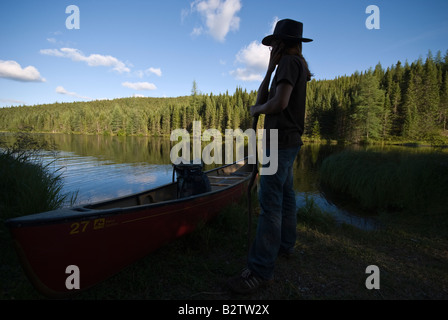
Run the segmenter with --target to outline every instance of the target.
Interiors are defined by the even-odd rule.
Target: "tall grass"
[[[305,204],[301,207],[298,208],[297,213],[298,223],[306,226],[312,228],[316,228],[318,227],[323,230],[327,231],[337,225],[336,221],[333,216],[323,211],[314,200],[312,197],[305,196]]]
[[[348,196],[354,199],[362,206],[367,209],[399,209],[414,213],[436,211],[443,214],[448,213],[448,155],[443,153],[411,153],[360,151],[344,151],[327,158],[323,161],[320,172],[320,179],[323,186],[337,192]]]
[[[5,146],[0,151],[0,220],[5,220],[9,218],[30,214],[57,209],[67,202],[73,203],[77,195],[63,194],[61,191],[63,186],[63,182],[60,173],[51,171],[49,167],[51,163],[46,165],[40,160],[39,153],[46,146],[29,137],[29,135],[23,134],[18,136],[15,144],[11,146]]]

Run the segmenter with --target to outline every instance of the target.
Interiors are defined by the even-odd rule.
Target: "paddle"
[[[248,252],[250,251],[251,241],[251,221],[253,208],[252,207],[252,189],[256,178],[258,173],[258,154],[257,145],[256,143],[255,152],[255,164],[254,164],[249,183],[247,193],[248,191],[248,239],[247,237],[248,245]],[[256,134],[257,127],[259,115],[255,115],[253,120],[252,127]]]

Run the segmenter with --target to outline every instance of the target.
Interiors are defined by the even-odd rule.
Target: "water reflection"
[[[344,199],[339,199],[331,201],[321,189],[319,182],[319,170],[323,160],[334,153],[340,152],[350,147],[333,144],[305,144],[301,149],[295,163],[294,173],[294,183],[296,190],[296,202],[299,207],[305,206],[307,199],[315,204],[324,212],[331,214],[338,222],[350,224],[365,230],[374,230],[378,228],[379,224],[372,216],[368,216],[356,210],[350,209],[346,207]]]
[[[61,173],[64,179],[64,187],[63,192],[78,192],[78,204],[100,201],[141,191],[159,186],[170,182],[172,178],[172,168],[170,158],[170,151],[173,144],[168,138],[99,136],[55,134],[32,135],[37,139],[43,139],[54,145],[59,152],[55,159],[53,153],[48,152],[44,153],[44,162],[48,163],[52,169]],[[380,149],[386,152],[390,150],[403,150],[403,152],[427,152],[431,149],[396,147],[373,147],[345,146],[326,144],[304,144],[296,160],[294,181],[298,205],[303,206],[307,197],[313,200],[321,209],[334,215],[338,221],[352,224],[365,229],[372,229],[377,227],[376,222],[370,217],[366,217],[361,213],[352,209],[348,204],[350,200],[339,199],[335,201],[324,195],[319,186],[319,169],[323,160],[330,155],[348,148],[365,149]],[[3,140],[13,139],[11,135],[2,135]],[[214,165],[205,167],[210,169]]]

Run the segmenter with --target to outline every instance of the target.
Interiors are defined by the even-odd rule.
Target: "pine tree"
[[[445,72],[440,93],[439,116],[439,122],[441,123],[443,130],[447,130],[448,107],[448,71],[445,71]]]
[[[113,133],[117,133],[118,131],[122,129],[123,123],[123,119],[121,106],[117,103],[114,106],[112,113],[111,124],[110,122],[111,129]]]
[[[165,108],[162,113],[161,118],[161,133],[165,135],[169,135],[171,132],[171,117],[170,108]]]
[[[437,69],[432,58],[432,54],[429,53],[424,67],[423,80],[423,88],[421,104],[421,113],[422,115],[420,123],[421,128],[423,136],[432,135],[436,127],[436,121],[438,113],[438,109],[440,100],[439,93],[439,89],[437,77]]]
[[[404,126],[402,132],[402,136],[408,138],[415,138],[418,134],[418,128],[419,118],[417,102],[417,91],[415,85],[415,79],[414,72],[412,69],[409,74],[407,90],[405,95],[403,108],[404,110]]]
[[[382,109],[381,122],[382,131],[381,133],[381,137],[384,141],[389,135],[390,130],[391,132],[391,125],[390,116],[391,110],[389,94],[387,93],[386,92],[385,101]]]
[[[373,139],[379,138],[381,131],[381,113],[384,103],[384,90],[379,89],[379,84],[376,78],[371,73],[366,75],[365,75],[360,84],[359,89],[359,94],[355,99],[355,112],[351,118],[355,120],[354,127],[359,130],[361,136],[361,140],[366,141]]]
[[[179,112],[179,108],[172,106],[171,111],[171,127],[174,129],[179,129],[181,124],[181,117]]]
[[[187,129],[187,108],[184,104],[184,106],[182,106],[181,120],[182,126],[183,129]]]
[[[313,124],[311,132],[311,138],[316,141],[320,140],[321,137],[320,132],[320,128],[319,121],[316,119]]]
[[[401,102],[401,91],[399,82],[393,81],[389,89],[388,95],[390,100],[389,99],[388,105],[390,109],[385,112],[390,113],[390,123],[384,124],[390,128],[393,135],[398,135],[402,130],[402,125],[401,110],[399,109]]]
[[[215,123],[214,125],[215,117],[215,108],[212,104],[211,98],[208,95],[205,99],[204,117],[203,115],[204,122],[203,125],[205,129],[208,129],[215,128]]]
[[[197,97],[199,94],[198,86],[196,80],[194,80],[192,85],[191,96],[193,97]]]

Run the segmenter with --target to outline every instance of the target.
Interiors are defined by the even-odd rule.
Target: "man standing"
[[[293,187],[293,163],[303,143],[301,137],[304,131],[306,92],[307,81],[312,78],[307,63],[302,54],[302,43],[313,41],[302,37],[303,23],[289,19],[278,21],[273,34],[264,38],[262,43],[271,48],[271,55],[266,75],[259,88],[256,104],[250,110],[252,117],[265,113],[266,144],[266,156],[270,155],[270,130],[278,130],[278,171],[271,175],[260,175],[259,201],[261,209],[255,239],[249,253],[247,267],[241,274],[229,280],[228,285],[232,291],[243,294],[253,292],[272,279],[276,257],[280,254],[290,255],[293,251],[296,240],[296,228],[297,224],[295,194]],[[273,72],[277,66],[277,70],[270,89],[269,85]]]

